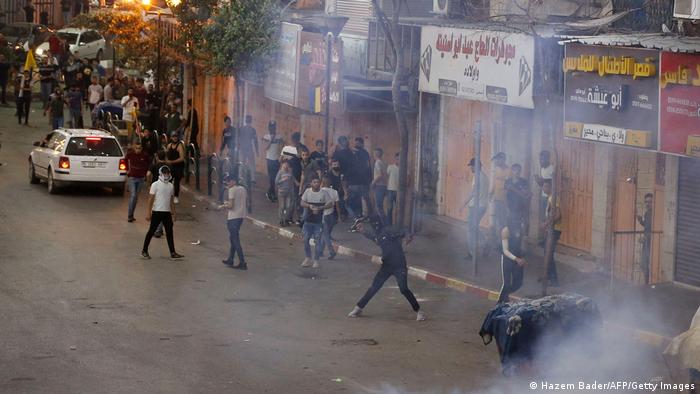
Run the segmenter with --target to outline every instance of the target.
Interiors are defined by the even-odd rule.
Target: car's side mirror
[[[33,144],[33,146],[41,146],[41,142],[37,141],[36,140]]]

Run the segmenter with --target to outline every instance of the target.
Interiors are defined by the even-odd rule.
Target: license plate
[[[105,162],[84,161],[82,163],[83,168],[105,168],[106,166],[106,162]]]

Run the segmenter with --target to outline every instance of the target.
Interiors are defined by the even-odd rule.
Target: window
[[[57,35],[60,38],[70,44],[75,44],[78,38],[78,34],[74,33],[59,32]]]
[[[86,137],[74,137],[69,140],[68,146],[66,149],[66,155],[75,156],[89,156],[112,157],[122,157],[122,152],[117,142],[114,138]]]

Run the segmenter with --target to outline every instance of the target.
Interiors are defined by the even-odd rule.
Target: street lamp
[[[326,68],[325,87],[326,99],[325,104],[324,135],[324,145],[326,156],[328,156],[329,144],[330,107],[331,96],[330,92],[331,88],[332,49],[333,39],[338,37],[343,28],[348,21],[348,17],[338,16],[326,16],[324,19],[324,23],[321,27],[321,31],[324,35],[327,42],[326,51]]]

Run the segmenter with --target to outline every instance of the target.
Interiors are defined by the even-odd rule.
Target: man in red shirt
[[[128,209],[128,222],[135,222],[134,214],[139,192],[145,181],[145,178],[149,168],[150,162],[148,154],[142,150],[143,148],[140,143],[135,143],[132,150],[127,153],[126,158],[128,169],[127,175],[130,194]]]

